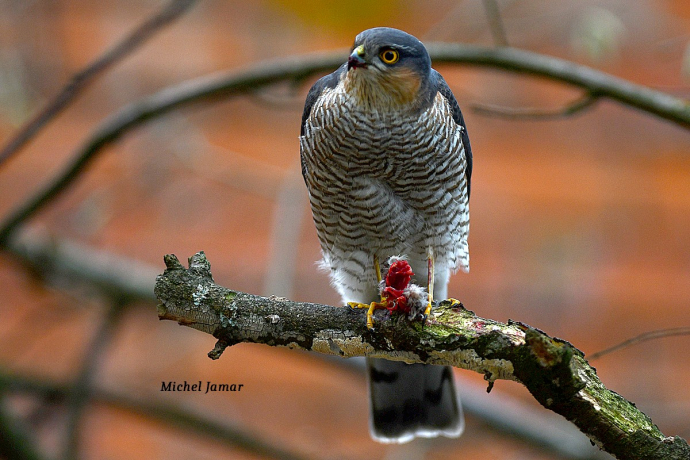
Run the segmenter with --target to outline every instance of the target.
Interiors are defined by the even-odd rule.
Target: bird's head
[[[397,29],[380,27],[364,31],[357,35],[352,51],[348,59],[345,81],[346,90],[365,104],[378,109],[396,108],[422,105],[424,91],[428,90],[431,68],[431,61],[424,45],[415,37]]]

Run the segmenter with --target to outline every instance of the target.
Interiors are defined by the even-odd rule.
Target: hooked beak
[[[367,64],[364,58],[365,53],[363,45],[359,45],[361,46],[356,47],[348,58],[347,67],[349,71],[352,68],[366,68]]]

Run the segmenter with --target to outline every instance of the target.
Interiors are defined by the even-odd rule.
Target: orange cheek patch
[[[407,104],[413,101],[416,97],[421,85],[420,76],[416,73],[407,69],[396,69],[386,80],[386,82],[390,91],[395,94],[398,103],[403,104]]]

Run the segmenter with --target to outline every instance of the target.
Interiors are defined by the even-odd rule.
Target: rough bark
[[[261,343],[273,346],[283,346],[345,357],[365,356],[404,361],[410,363],[445,364],[481,373],[489,383],[489,391],[497,379],[513,380],[522,383],[542,405],[571,421],[599,447],[620,459],[653,460],[690,460],[690,448],[683,438],[665,436],[652,421],[632,403],[604,386],[582,352],[569,343],[520,322],[503,323],[479,317],[459,303],[448,300],[438,303],[425,323],[411,322],[399,315],[390,316],[384,311],[376,311],[374,331],[366,328],[365,311],[310,303],[298,303],[283,298],[258,296],[231,290],[214,283],[206,256],[201,252],[189,258],[189,269],[183,267],[174,255],[165,255],[166,271],[156,279],[155,294],[161,303],[158,308],[158,318],[172,320],[213,335],[218,341],[208,357],[218,359],[226,347],[243,342]]]

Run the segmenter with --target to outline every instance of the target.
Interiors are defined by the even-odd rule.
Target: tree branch
[[[218,341],[208,357],[218,359],[226,347],[242,342],[249,342],[300,349],[344,357],[365,356],[418,363],[450,365],[484,374],[490,387],[497,378],[521,382],[542,405],[571,421],[597,445],[618,458],[685,460],[690,457],[690,446],[681,437],[665,437],[651,420],[631,403],[616,393],[606,389],[580,351],[568,343],[522,323],[510,321],[506,324],[478,317],[458,303],[444,301],[438,304],[424,325],[396,315],[388,320],[380,310],[376,313],[375,330],[367,330],[363,311],[309,303],[299,303],[280,298],[267,298],[230,290],[214,284],[206,256],[201,251],[189,259],[189,269],[184,268],[174,255],[166,255],[166,271],[156,279],[155,293],[161,304],[158,310],[159,318],[172,320],[213,335]]]
[[[690,335],[690,327],[684,327],[672,328],[645,332],[626,340],[596,353],[592,353],[589,357],[590,360],[597,359],[605,355],[624,348],[640,343],[651,340],[668,337],[686,335]]]
[[[0,458],[11,460],[43,460],[45,459],[37,449],[33,438],[25,428],[21,426],[5,407],[4,393],[5,389],[0,381],[0,386],[2,390],[0,397]]]
[[[483,0],[483,5],[491,33],[496,46],[508,46],[508,41],[503,22],[501,16],[499,7],[496,0]]]
[[[589,93],[586,93],[575,100],[562,107],[554,109],[528,108],[511,108],[499,106],[482,104],[476,104],[472,105],[472,109],[476,112],[488,116],[493,116],[511,119],[526,119],[539,120],[563,118],[575,115],[593,106],[600,98]]]
[[[135,397],[122,392],[95,387],[92,391],[92,401],[104,404],[171,425],[197,435],[218,441],[264,458],[272,458],[278,460],[313,460],[317,457],[308,456],[288,450],[275,443],[273,439],[264,439],[246,428],[223,421],[214,420],[205,414],[198,413],[171,403],[157,396]],[[72,386],[37,377],[30,377],[9,373],[0,366],[0,388],[8,392],[29,393],[63,401],[68,400],[72,391]],[[44,460],[36,454],[26,454],[12,458],[24,460]],[[4,453],[3,448],[3,414],[0,410],[0,453]],[[28,451],[33,444],[28,443],[19,445],[24,450]]]
[[[129,105],[108,119],[94,131],[83,147],[76,152],[70,164],[45,187],[11,213],[0,225],[0,248],[5,246],[16,228],[56,197],[82,174],[90,163],[104,147],[108,146],[132,129],[161,116],[172,110],[193,102],[213,100],[240,94],[252,93],[263,87],[283,81],[299,82],[313,75],[331,70],[342,64],[347,50],[341,50],[261,63],[243,71],[207,76],[166,88],[148,97]],[[489,67],[540,76],[582,88],[594,97],[607,98],[673,122],[686,129],[690,128],[690,102],[565,60],[507,47],[491,48],[463,44],[441,43],[430,43],[427,48],[435,63],[459,63]]]
[[[122,40],[72,77],[70,81],[49,104],[21,127],[20,129],[0,151],[0,165],[21,149],[42,127],[58,114],[80,93],[93,81],[106,70],[118,62],[144,43],[162,28],[171,23],[191,7],[197,0],[172,0],[165,7],[146,20]]]
[[[148,121],[164,115],[174,109],[189,103],[215,99],[254,91],[259,88],[285,80],[300,80],[312,74],[335,68],[342,59],[342,55],[330,54],[318,55],[300,59],[292,58],[257,66],[244,72],[208,76],[188,81],[176,86],[164,89],[159,92],[131,104],[109,118],[93,132],[82,148],[78,149],[71,161],[52,181],[16,209],[0,224],[0,247],[6,246],[16,228],[58,196],[82,174],[103,148],[115,142],[124,134]]]
[[[455,43],[434,43],[427,47],[434,63],[458,63],[497,68],[504,70],[538,76],[557,81],[583,89],[594,97],[607,98],[629,107],[635,108],[672,122],[686,129],[690,129],[690,101],[679,98],[573,62],[528,51],[507,47],[488,48]]]
[[[83,416],[92,398],[94,381],[100,364],[104,361],[103,357],[121,320],[127,303],[119,300],[113,300],[107,314],[101,319],[101,323],[88,346],[77,377],[69,393],[68,400],[66,427],[63,451],[61,458],[65,460],[79,458],[80,438],[83,425]]]
[[[142,300],[151,301],[155,300],[153,293],[153,280],[158,272],[153,267],[136,260],[91,247],[71,240],[54,238],[36,231],[25,232],[10,241],[5,250],[15,256],[34,274],[49,284],[57,285],[63,289],[83,285],[96,290],[114,302],[126,303]]]

